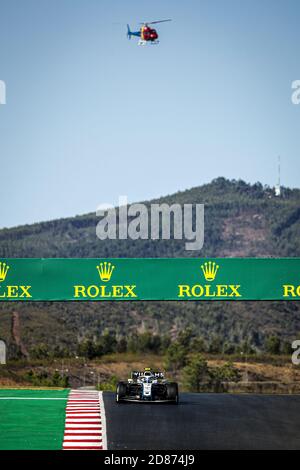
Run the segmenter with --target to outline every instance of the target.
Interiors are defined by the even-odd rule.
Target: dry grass
[[[237,361],[233,361],[234,366],[240,371],[243,377],[248,373],[248,380],[259,381],[286,383],[286,384],[291,383],[300,382],[300,367],[294,366],[291,362],[287,362],[283,364],[278,365],[270,364],[263,362],[260,363],[258,359],[258,362],[254,362],[248,363]],[[218,366],[222,365],[227,361],[223,360],[213,359],[209,359],[207,363],[211,366]]]
[[[63,361],[64,372],[70,377],[70,385],[76,387],[82,385],[95,385],[100,382],[109,381],[113,375],[119,380],[128,378],[132,370],[142,370],[146,367],[150,367],[157,370],[164,370],[164,357],[155,355],[143,355],[124,353],[126,354],[114,354],[92,361],[76,360],[72,359]],[[300,383],[300,367],[293,366],[289,358],[282,358],[278,359],[274,358],[252,359],[247,363],[236,358],[232,360],[234,366],[241,372],[241,381],[258,382],[276,382],[284,384]],[[31,369],[38,371],[44,370],[52,374],[56,369],[61,370],[61,361],[52,362],[46,361],[44,364],[35,365],[27,362],[11,364],[7,367],[0,367],[0,387],[32,387],[32,384],[26,380],[26,373]],[[231,358],[212,358],[210,355],[207,359],[209,367],[215,367],[223,365]],[[181,371],[178,371],[178,380],[181,381]]]

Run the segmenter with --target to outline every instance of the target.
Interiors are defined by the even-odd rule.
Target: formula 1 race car
[[[174,382],[170,382],[164,379],[164,374],[160,372],[154,372],[149,368],[145,368],[144,372],[139,372],[135,371],[131,373],[131,378],[126,382],[121,382],[117,383],[116,398],[117,403],[128,401],[159,402],[169,402],[174,404],[178,404],[178,384]]]

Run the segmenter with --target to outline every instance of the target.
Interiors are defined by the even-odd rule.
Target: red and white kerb
[[[102,392],[83,390],[71,390],[67,401],[66,410],[65,427],[63,445],[63,450],[107,450],[106,435],[106,427],[104,406]]]

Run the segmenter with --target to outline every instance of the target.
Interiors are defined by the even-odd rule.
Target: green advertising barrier
[[[261,258],[224,258],[214,259],[188,258],[90,259],[23,259],[12,258],[0,260],[0,301],[53,301],[146,300],[294,300],[300,300],[300,258],[283,258],[279,259]]]

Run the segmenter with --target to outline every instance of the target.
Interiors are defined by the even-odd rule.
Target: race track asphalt
[[[208,394],[180,394],[180,405],[161,404],[131,403],[115,404],[115,394],[107,392],[104,397],[107,427],[108,450],[175,450],[238,449],[300,449],[300,396],[295,396]]]

